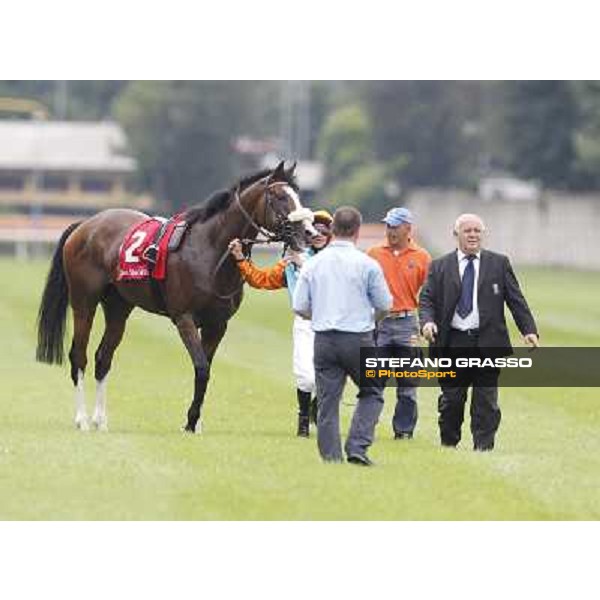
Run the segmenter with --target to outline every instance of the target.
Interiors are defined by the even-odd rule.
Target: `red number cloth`
[[[119,268],[118,281],[133,280],[143,280],[149,277],[151,266],[144,257],[145,250],[154,240],[158,231],[162,225],[162,221],[156,218],[150,218],[131,227],[126,234],[119,252]],[[181,216],[177,215],[169,221],[166,231],[159,243],[157,260],[152,275],[154,279],[162,280],[166,277],[169,240],[177,223],[181,220]]]

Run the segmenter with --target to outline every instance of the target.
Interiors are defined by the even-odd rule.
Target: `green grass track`
[[[295,395],[291,369],[291,319],[286,292],[248,292],[240,312],[233,320],[215,361],[205,405],[203,436],[186,436],[179,432],[193,390],[192,366],[170,320],[134,311],[123,343],[118,350],[109,381],[109,433],[82,433],[73,429],[73,391],[67,368],[35,364],[35,319],[48,262],[18,262],[2,259],[0,265],[0,519],[142,519],[259,520],[600,519],[600,400],[596,389],[506,389],[499,391],[503,418],[494,454],[472,453],[468,423],[463,432],[464,445],[456,451],[442,450],[437,443],[436,388],[419,390],[420,421],[413,442],[393,442],[390,424],[394,390],[386,390],[386,404],[371,454],[378,468],[362,469],[347,465],[323,465],[318,457],[314,435],[308,440],[295,438]],[[544,345],[600,345],[600,278],[577,272],[520,269],[520,279],[538,320]],[[351,415],[354,390],[349,385],[342,410],[344,432]],[[99,310],[88,356],[92,357],[101,333],[102,316]],[[94,383],[91,368],[85,383],[89,412],[94,404]]]

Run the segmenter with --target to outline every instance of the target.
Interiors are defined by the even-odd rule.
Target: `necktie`
[[[476,257],[472,255],[465,257],[468,262],[463,274],[461,292],[460,298],[456,310],[459,316],[464,319],[473,311],[473,297],[475,274],[475,270],[473,261]]]

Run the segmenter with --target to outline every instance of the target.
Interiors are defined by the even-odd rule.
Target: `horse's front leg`
[[[194,383],[194,396],[187,415],[187,423],[184,428],[185,431],[193,433],[201,430],[198,426],[202,406],[208,383],[210,371],[208,360],[202,346],[201,338],[195,324],[191,314],[185,314],[174,320],[180,336],[193,362],[195,378]]]

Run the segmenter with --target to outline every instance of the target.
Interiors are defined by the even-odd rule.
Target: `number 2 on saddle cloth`
[[[164,280],[166,276],[166,264],[168,252],[178,249],[188,224],[182,219],[182,214],[178,214],[168,220],[158,217],[153,217],[136,224],[129,229],[120,248],[119,259],[118,281],[139,281],[151,277],[156,280]]]

